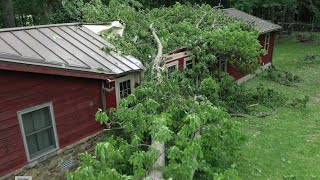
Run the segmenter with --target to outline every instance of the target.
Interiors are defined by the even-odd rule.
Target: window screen
[[[131,82],[132,81],[129,80],[119,83],[120,91],[120,97],[121,99],[126,97],[131,94],[132,90],[131,86]]]
[[[190,60],[186,60],[185,64],[186,62],[186,67],[187,69],[191,69],[193,66],[193,61],[191,58]]]
[[[177,70],[177,65],[175,64],[167,67],[168,74],[170,74]]]
[[[267,33],[265,36],[265,41],[264,48],[267,52],[265,53],[268,54],[269,48],[270,37],[270,33]]]
[[[28,149],[28,154],[30,159],[40,156],[53,149],[57,148],[56,145],[56,140],[55,138],[51,114],[50,106],[47,106],[40,109],[35,110],[24,113],[21,114],[22,127],[23,127],[26,145]]]

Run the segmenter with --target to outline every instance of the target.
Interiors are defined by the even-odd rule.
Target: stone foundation
[[[103,130],[66,147],[35,161],[31,162],[28,164],[0,178],[0,180],[14,180],[16,176],[32,176],[33,180],[42,180],[57,179],[61,180],[66,179],[66,174],[68,171],[72,171],[76,169],[80,162],[79,157],[79,153],[85,152],[92,153],[94,152],[96,142],[101,141],[105,136],[105,131]]]

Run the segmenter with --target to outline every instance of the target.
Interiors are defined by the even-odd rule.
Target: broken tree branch
[[[157,78],[161,76],[160,63],[162,59],[163,53],[163,46],[160,39],[159,38],[156,33],[156,31],[154,27],[153,28],[153,24],[151,24],[150,27],[149,27],[155,40],[157,44],[157,54],[153,62],[152,72],[156,71]]]
[[[200,24],[202,23],[204,19],[207,14],[207,11],[198,22],[196,25],[196,28],[199,28]]]

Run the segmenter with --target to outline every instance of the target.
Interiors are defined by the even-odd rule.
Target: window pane
[[[42,129],[42,128],[46,127],[51,126],[51,120],[50,111],[49,107],[45,107],[45,108],[40,109],[32,112],[32,117],[35,129],[36,130]]]
[[[39,150],[41,150],[51,146],[55,144],[54,139],[53,131],[52,128],[51,128],[44,130],[36,134]]]
[[[168,69],[168,74],[170,74],[176,70],[176,65],[172,65],[174,66],[169,66]]]
[[[186,68],[191,69],[193,66],[193,61],[191,60],[187,60],[186,63]]]
[[[37,145],[37,142],[35,134],[31,135],[26,137],[27,143],[29,154],[30,155],[31,155],[37,152],[38,150],[39,152],[39,149]]]
[[[120,90],[120,98],[124,98],[128,96],[130,93],[131,95],[131,82],[132,81],[129,80],[119,83],[120,88],[119,92]]]
[[[25,133],[28,134],[34,131],[34,127],[32,119],[32,117],[31,113],[26,113],[28,114],[22,114],[22,120]]]
[[[130,83],[131,83],[129,79],[126,83],[127,83],[127,89],[130,89],[131,85]]]

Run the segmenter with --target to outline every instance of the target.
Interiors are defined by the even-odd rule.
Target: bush
[[[279,70],[274,67],[271,68],[266,70],[261,74],[261,78],[262,77],[269,80],[276,82],[283,85],[290,86],[291,86],[302,81],[302,80],[299,76],[295,75],[292,73],[287,71]]]
[[[301,62],[304,64],[316,64],[320,63],[320,56],[315,54],[307,54],[303,60]]]
[[[296,38],[297,41],[300,42],[306,42],[311,43],[313,42],[320,43],[320,33],[312,32],[298,32],[294,34]]]

